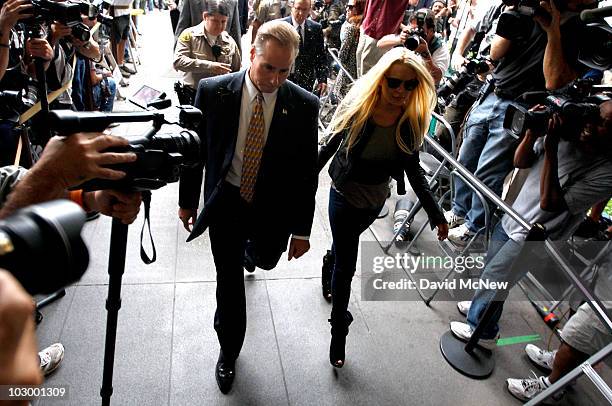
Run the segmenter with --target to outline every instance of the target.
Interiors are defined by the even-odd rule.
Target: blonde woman
[[[348,309],[351,281],[355,271],[360,234],[375,220],[387,197],[390,176],[398,180],[398,192],[403,182],[405,172],[412,187],[427,213],[432,225],[437,227],[438,240],[446,239],[448,232],[448,225],[431,192],[419,163],[418,151],[422,143],[430,121],[430,115],[435,102],[435,90],[433,80],[419,56],[403,47],[393,49],[386,53],[370,71],[356,82],[340,105],[331,125],[333,135],[327,145],[321,148],[319,155],[319,169],[333,156],[329,171],[332,181],[329,202],[329,217],[333,240],[332,251],[333,263],[331,283],[332,309],[330,321],[331,327],[330,362],[335,368],[341,368],[345,362],[345,342],[352,316]]]

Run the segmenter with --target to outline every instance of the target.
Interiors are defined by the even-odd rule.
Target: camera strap
[[[151,231],[150,220],[150,213],[151,191],[142,191],[142,198],[144,205],[144,220],[140,235],[140,255],[143,262],[148,265],[156,261],[156,250],[153,239]],[[145,226],[148,226],[149,238],[151,243],[152,249],[152,257],[149,257],[145,251],[143,245],[143,239],[145,228]]]

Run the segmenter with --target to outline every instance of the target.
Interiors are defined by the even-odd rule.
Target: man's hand
[[[288,253],[288,260],[291,260],[293,258],[297,259],[307,252],[308,252],[310,248],[310,244],[308,240],[292,238],[290,242]]]
[[[557,154],[558,150],[558,146],[562,131],[563,123],[559,115],[556,112],[549,120],[548,126],[548,130],[546,134],[544,141],[545,152],[548,154]]]
[[[142,196],[140,192],[133,192],[129,193],[112,190],[103,190],[99,191],[93,192],[93,204],[88,207],[91,211],[99,211],[103,214],[121,220],[123,224],[131,224],[136,220],[142,200]]]
[[[108,152],[102,152],[108,149],[128,146],[128,141],[121,137],[96,133],[78,133],[68,136],[51,138],[44,150],[41,158],[34,167],[40,172],[59,183],[63,190],[80,184],[88,180],[96,178],[112,180],[119,180],[125,176],[124,172],[104,167],[109,165],[133,162],[137,159],[136,154],[129,152],[124,153]]]
[[[465,58],[461,55],[454,53],[451,59],[451,64],[452,68],[456,71],[460,71],[465,63]]]
[[[58,44],[57,43],[61,38],[69,36],[72,34],[72,30],[71,27],[70,27],[58,22],[56,22],[51,24],[51,31],[50,36],[51,40],[54,44]]]
[[[429,50],[427,43],[422,37],[419,37],[419,45],[414,51],[415,53],[422,54],[428,54],[430,53]]]
[[[179,208],[178,212],[178,216],[179,218],[182,222],[184,227],[188,232],[192,232],[192,227],[195,222],[197,213],[197,209],[189,209]]]
[[[541,1],[540,6],[547,11],[550,15],[550,20],[548,16],[536,15],[532,18],[539,23],[543,30],[547,32],[548,35],[553,35],[555,34],[560,35],[560,24],[561,14],[556,6],[554,1]]]
[[[7,0],[0,10],[0,32],[7,35],[20,19],[30,18],[33,15],[29,12],[32,7],[30,0]],[[3,39],[3,44],[7,45],[7,41]]]
[[[51,61],[53,59],[54,55],[53,49],[46,39],[29,39],[26,43],[26,52],[31,58],[38,57],[47,62]]]
[[[40,385],[44,381],[40,369],[40,362],[37,355],[37,345],[32,314],[35,308],[33,298],[27,294],[23,288],[11,274],[4,270],[0,270],[0,366],[0,385]]]
[[[211,62],[211,69],[216,75],[220,75],[228,73],[231,73],[231,65],[226,63],[215,62]]]
[[[444,240],[448,237],[449,227],[448,223],[441,223],[437,225],[437,236],[440,241]]]

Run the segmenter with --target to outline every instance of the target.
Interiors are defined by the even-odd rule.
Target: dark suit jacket
[[[203,21],[203,2],[206,0],[184,0],[180,13],[178,23],[175,29],[175,45],[180,34],[187,28],[197,25]],[[226,30],[231,37],[235,40],[239,50],[241,50],[241,38],[242,34],[240,22],[239,7],[237,0],[225,0],[226,3],[229,9],[229,15]]]
[[[254,238],[281,252],[285,250],[290,235],[310,235],[315,206],[315,195],[318,181],[317,160],[317,127],[318,99],[287,80],[279,89],[272,122],[269,131],[258,175],[253,203],[255,224],[253,228]],[[183,208],[197,208],[199,200],[203,166],[206,170],[204,186],[204,206],[194,225],[189,241],[203,233],[215,215],[215,205],[234,156],[238,130],[242,90],[246,71],[204,79],[200,82],[194,106],[202,110],[204,118],[199,130],[203,150],[204,162],[197,167],[185,168],[181,175],[179,198],[179,205]]]
[[[322,28],[320,24],[309,19],[305,21],[304,45],[300,47],[299,54],[295,62],[295,72],[290,75],[289,79],[308,91],[312,91],[316,79],[320,83],[326,83],[328,74],[327,60],[324,45]],[[292,16],[281,19],[292,26]]]

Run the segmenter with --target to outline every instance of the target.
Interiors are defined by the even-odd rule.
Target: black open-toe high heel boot
[[[330,301],[332,297],[331,288],[332,275],[334,263],[334,257],[332,254],[331,250],[327,250],[327,253],[323,256],[322,275],[322,293],[325,300]]]
[[[349,331],[349,327],[353,320],[352,314],[347,310],[344,318],[339,320],[331,319],[327,320],[331,323],[331,334],[330,351],[329,356],[331,365],[337,368],[342,368],[345,363],[345,351],[346,337]]]

